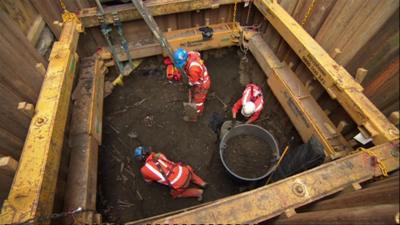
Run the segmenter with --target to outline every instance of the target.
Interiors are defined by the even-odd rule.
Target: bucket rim
[[[264,132],[272,139],[274,147],[275,147],[273,151],[275,151],[276,155],[275,162],[279,159],[280,155],[279,148],[276,140],[274,136],[267,130],[260,126],[253,124],[241,124],[236,126],[227,132],[225,133],[220,142],[219,146],[219,150],[220,160],[221,160],[224,167],[231,175],[240,180],[252,182],[253,181],[257,181],[261,180],[265,178],[272,173],[272,171],[276,169],[276,164],[271,166],[269,170],[263,175],[255,178],[249,178],[243,177],[237,174],[230,169],[226,163],[223,156],[223,145],[228,134],[234,129],[236,129],[244,126],[245,127],[253,127],[259,129]]]

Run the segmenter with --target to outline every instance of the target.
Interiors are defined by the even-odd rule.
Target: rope
[[[313,0],[310,6],[307,11],[307,12],[304,17],[302,21],[301,20],[301,25],[304,26],[312,13],[314,9],[315,5],[317,1],[318,0]]]
[[[370,156],[375,159],[378,164],[379,167],[381,171],[383,176],[387,177],[388,175],[388,174],[385,164],[379,159],[375,153],[370,150],[362,148],[360,148],[360,150],[366,153]]]

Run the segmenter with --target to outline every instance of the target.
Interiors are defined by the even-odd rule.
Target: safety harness
[[[170,168],[169,169],[167,173],[165,173],[160,164],[158,160],[160,159],[160,153],[156,153],[152,158],[152,160],[157,167],[159,171],[163,177],[166,181],[168,185],[171,189],[175,189],[169,180],[170,179],[168,179],[172,172],[174,168],[175,168],[180,165],[183,166],[183,164],[181,163],[178,164],[171,162],[172,163],[172,167]],[[189,175],[187,181],[186,179],[185,184],[189,181],[191,177],[191,173],[189,170]]]
[[[157,153],[152,157],[152,159],[154,163],[157,167],[159,171],[163,177],[166,181],[169,187],[173,189],[174,189],[171,183],[168,178],[172,171],[176,166],[176,165],[174,162],[173,165],[169,170],[167,174],[165,173],[160,164],[158,160],[160,159],[160,155],[161,154]]]

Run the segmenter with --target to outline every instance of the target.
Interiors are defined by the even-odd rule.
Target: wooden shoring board
[[[212,8],[213,9],[217,8],[222,5],[233,4],[235,3],[235,0],[172,0],[168,1],[160,0],[147,0],[143,3],[149,10],[152,16],[158,16],[186,12]],[[117,13],[121,22],[142,19],[141,15],[138,12],[131,2],[126,4],[113,6],[104,8],[105,14],[104,18],[106,23],[110,24],[113,23],[113,18],[112,13],[115,12]],[[100,24],[97,13],[97,7],[93,7],[91,8],[86,8],[81,10],[79,14],[80,19],[85,27],[92,27],[99,26]],[[244,0],[237,0],[238,4]]]

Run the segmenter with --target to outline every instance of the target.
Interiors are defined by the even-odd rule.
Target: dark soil
[[[271,166],[272,156],[272,150],[270,145],[259,137],[247,135],[243,135],[241,136],[235,137],[229,140],[225,149],[224,148],[223,156],[228,168],[232,170],[235,174],[245,178],[257,178],[262,176],[266,174]]]
[[[239,70],[240,58],[237,54],[237,48],[227,49],[207,52],[203,54],[212,82],[209,94],[214,92],[229,106],[226,112],[221,102],[211,95],[207,98],[204,115],[195,123],[190,123],[183,121],[183,102],[187,100],[187,85],[182,83],[169,84],[165,79],[165,71],[161,57],[154,57],[146,59],[135,72],[124,80],[124,86],[114,89],[111,95],[105,99],[103,126],[103,141],[99,154],[99,165],[98,210],[102,213],[104,221],[122,223],[152,216],[189,207],[200,203],[195,199],[179,199],[173,200],[169,193],[169,188],[160,184],[144,182],[139,170],[142,164],[134,161],[133,156],[134,149],[139,145],[150,146],[156,151],[164,153],[172,161],[185,163],[192,166],[196,173],[204,179],[209,184],[204,194],[204,202],[215,200],[255,188],[259,184],[239,184],[232,178],[224,168],[219,158],[217,134],[210,128],[210,121],[216,118],[229,119],[231,107],[240,96],[244,88],[239,81]],[[291,134],[284,134],[280,127],[286,127],[287,119],[282,123],[275,109],[273,113],[274,117],[267,115],[268,109],[261,116],[258,124],[269,130],[274,134],[284,138],[278,138],[285,146],[287,138]],[[117,72],[110,71],[107,78],[111,81]],[[266,86],[265,79],[258,84]],[[273,104],[264,106],[273,109]],[[266,78],[262,72],[259,77]]]

